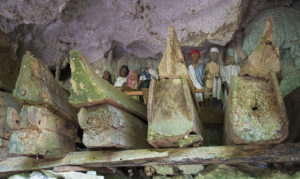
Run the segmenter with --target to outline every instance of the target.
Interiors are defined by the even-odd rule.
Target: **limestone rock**
[[[269,17],[268,21],[267,22],[263,33],[258,45],[256,47],[252,53],[248,58],[247,62],[242,68],[239,74],[239,75],[243,76],[247,75],[248,76],[268,79],[270,71],[271,72],[275,72],[278,76],[281,70],[279,59],[279,50],[276,44],[273,43],[273,17]]]
[[[199,1],[189,1],[175,0],[170,2],[145,0],[141,1],[122,0],[110,1],[99,1],[95,0],[85,1],[78,1],[58,0],[52,1],[48,0],[42,2],[35,0],[29,3],[25,2],[20,3],[16,0],[10,1],[7,0],[1,3],[0,13],[2,17],[0,29],[8,33],[14,31],[22,47],[20,51],[21,55],[25,49],[33,52],[39,58],[44,59],[47,65],[54,66],[64,50],[73,49],[78,49],[88,56],[89,62],[94,62],[100,59],[108,51],[112,48],[113,42],[117,42],[119,48],[128,53],[134,54],[140,57],[154,57],[161,52],[166,43],[165,37],[169,26],[174,26],[177,30],[180,43],[184,46],[200,46],[207,40],[212,43],[222,45],[227,44],[237,30],[242,19],[242,17],[249,3],[249,0],[221,0]],[[18,25],[32,23],[23,27]],[[19,26],[19,31],[14,29]]]
[[[223,164],[219,165],[210,165],[206,167],[204,171],[200,172],[194,179],[215,178],[221,178],[219,179],[225,178],[223,179],[230,178],[253,178],[249,174],[242,172],[234,167],[228,165],[224,165]]]
[[[157,174],[162,175],[166,175],[164,176],[169,175],[174,175],[174,168],[173,166],[165,165],[159,165],[155,166],[152,166],[155,170]]]
[[[181,172],[182,170],[182,173],[187,175],[192,174],[196,174],[203,170],[204,170],[204,166],[202,165],[180,165],[176,166],[178,167]]]

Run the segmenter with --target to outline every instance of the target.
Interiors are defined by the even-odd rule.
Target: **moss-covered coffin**
[[[24,106],[19,114],[16,110],[12,108],[8,108],[7,122],[9,126],[12,130],[12,133],[9,141],[9,145],[10,153],[26,155],[40,155],[46,158],[56,158],[63,157],[67,152],[74,151],[75,147],[75,141],[77,133],[77,124],[69,120],[64,119],[57,115],[52,112],[45,107]]]
[[[184,147],[195,144],[199,145],[203,143],[202,132],[202,125],[197,111],[186,79],[183,76],[182,79],[170,79],[152,80],[149,91],[148,111],[148,130],[147,139],[150,144],[155,147]]]
[[[11,130],[8,125],[7,122],[6,117],[7,119],[7,111],[8,107],[10,107],[16,109],[19,113],[21,110],[21,105],[12,95],[12,94],[4,92],[0,92],[0,140],[9,140],[11,134]],[[4,144],[7,142],[0,142],[0,147],[3,146],[1,143]]]
[[[224,142],[227,144],[274,144],[279,143],[286,139],[288,135],[288,122],[285,107],[277,79],[276,74],[273,72],[270,73],[269,80],[260,79],[248,77],[240,77],[234,76],[232,79],[226,110],[224,128]]]
[[[8,125],[7,122],[7,111],[9,107],[14,109],[20,112],[21,108],[21,104],[12,96],[12,94],[4,92],[0,92],[0,161],[5,160],[6,158],[14,156],[13,154],[9,154],[8,147],[9,140],[11,135],[11,130]]]
[[[77,50],[72,50],[70,54],[70,62],[72,77],[70,81],[71,83],[70,91],[71,95],[69,98],[69,102],[73,105],[78,107],[82,107],[91,106],[98,104],[110,104],[134,114],[142,119],[147,120],[147,114],[145,105],[138,102],[131,97],[125,94],[111,85],[111,84],[106,81],[102,79],[96,74],[94,70],[89,64],[88,59]]]
[[[68,103],[68,93],[62,88],[59,85],[46,65],[42,63],[39,59],[35,58],[31,53],[27,51],[23,57],[19,76],[16,83],[16,87],[13,92],[13,95],[23,102],[28,104],[35,105],[42,105],[46,106],[51,110],[63,117],[77,122],[77,109]]]
[[[78,118],[80,126],[84,131],[83,136],[83,142],[86,147],[91,148],[102,148],[109,147],[126,149],[149,148],[150,145],[147,142],[146,133],[147,135],[147,125],[143,122],[133,115],[125,111],[108,104],[104,104],[104,105],[82,108],[78,114]]]

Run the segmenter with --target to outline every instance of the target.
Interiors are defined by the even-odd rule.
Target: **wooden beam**
[[[134,96],[143,96],[143,95],[142,91],[127,91],[123,93],[127,94],[125,95]],[[195,92],[198,93],[204,93],[204,89],[196,89]]]
[[[300,143],[286,143],[288,144],[266,145],[248,145],[226,146],[214,146],[206,147],[184,148],[156,149],[122,150],[124,151],[92,151],[76,152],[70,153],[60,160],[50,161],[43,159],[38,160],[33,158],[25,157],[19,157],[9,158],[4,161],[0,162],[0,173],[20,171],[26,171],[50,168],[67,165],[89,167],[121,167],[138,166],[161,165],[195,164],[232,164],[258,162],[269,162],[273,163],[282,162],[300,162]]]

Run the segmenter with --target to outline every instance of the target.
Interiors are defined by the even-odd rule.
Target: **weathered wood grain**
[[[12,94],[4,92],[0,92],[0,139],[4,139],[9,140],[9,138],[11,134],[11,130],[8,125],[7,122],[6,117],[7,119],[7,111],[8,107],[13,108],[20,112],[21,108],[21,104],[12,96]]]
[[[71,59],[70,61],[72,77],[70,81],[71,83],[69,102],[73,105],[79,107],[83,107],[92,106],[98,104],[104,104],[108,103],[122,109],[126,110],[131,113],[137,116],[146,121],[147,121],[146,112],[146,107],[129,96],[114,87],[109,83],[98,76],[90,65],[86,57],[76,50],[72,50],[70,54]]]
[[[201,144],[203,140],[202,135],[202,124],[199,118],[197,110],[192,97],[191,92],[186,79],[183,76],[182,79],[161,79],[160,81],[156,81],[152,80],[150,85],[148,107],[148,132],[147,139],[150,144],[155,147],[176,147],[178,146],[183,147],[191,145],[195,143]]]
[[[229,92],[227,107],[225,115],[224,130],[224,142],[227,144],[270,144],[280,143],[286,139],[288,135],[288,121],[281,93],[275,73],[271,74],[268,80],[255,79],[250,77],[240,77],[234,76],[232,79],[231,86]]]
[[[106,104],[105,105],[95,106],[94,107],[82,108],[78,114],[78,118],[80,126],[84,131],[83,138],[83,142],[86,146],[90,148],[109,147],[114,147],[126,149],[139,148],[145,148],[149,147],[146,138],[147,132],[147,128],[146,124],[141,121],[133,115],[127,112],[110,105]]]
[[[26,171],[50,168],[67,165],[89,167],[124,167],[141,166],[164,165],[196,164],[202,164],[206,165],[211,164],[236,164],[258,162],[268,162],[272,163],[281,162],[300,162],[300,143],[286,143],[288,144],[266,145],[247,145],[223,146],[184,148],[160,149],[155,149],[147,150],[143,149],[118,151],[113,152],[111,151],[94,151],[76,152],[70,153],[60,160],[51,161],[42,159],[38,160],[34,158],[24,157],[19,157],[9,158],[4,161],[0,162],[0,173],[19,171]]]
[[[10,152],[15,154],[30,155],[41,155],[46,158],[59,158],[66,154],[66,153],[70,151],[74,151],[75,144],[75,140],[77,135],[77,124],[68,120],[64,119],[57,115],[56,115],[45,107],[24,106],[19,115],[16,110],[11,108],[8,109],[8,115],[7,120],[8,124],[12,130],[12,133],[10,138],[9,145]]]
[[[70,120],[77,121],[77,109],[68,103],[68,93],[62,88],[59,85],[46,65],[42,63],[39,59],[35,58],[31,53],[27,51],[25,55],[23,56],[20,73],[17,81],[15,90],[13,92],[14,96],[26,103],[34,105],[43,105],[48,107],[57,114],[65,118]]]

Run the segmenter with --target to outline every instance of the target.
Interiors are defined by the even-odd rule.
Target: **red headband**
[[[199,50],[192,50],[191,52],[190,50],[189,56],[190,56],[195,53],[197,53],[201,58],[202,55]]]

